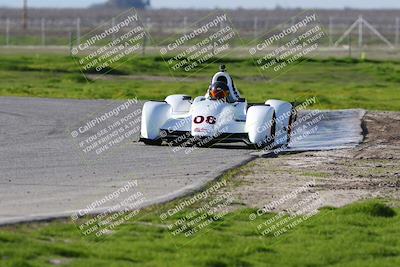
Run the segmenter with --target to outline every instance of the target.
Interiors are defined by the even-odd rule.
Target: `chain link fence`
[[[115,19],[122,10],[99,10],[95,9],[63,10],[37,9],[30,11],[26,29],[24,29],[20,10],[12,9],[0,9],[0,46],[72,46],[77,45],[84,36],[90,33],[95,29],[99,31],[113,26]],[[326,47],[333,47],[342,36],[339,46],[359,46],[361,37],[363,47],[379,46],[386,47],[387,43],[382,42],[382,36],[395,47],[399,47],[400,23],[400,11],[376,10],[372,11],[368,10],[315,10],[321,24],[328,36],[326,43],[320,44]],[[299,10],[234,10],[227,13],[241,38],[241,42],[232,45],[239,47],[278,31],[293,24],[295,16],[303,11]],[[183,11],[175,10],[145,10],[138,12],[143,23],[152,38],[146,42],[148,46],[156,46],[166,39],[189,31],[197,26],[195,22],[210,14],[212,10],[187,10]],[[344,39],[343,35],[350,26],[356,22],[361,14],[364,20],[374,28],[376,32],[362,25],[362,34],[360,34],[360,27],[353,29]]]

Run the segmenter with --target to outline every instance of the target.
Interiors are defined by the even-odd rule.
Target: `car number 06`
[[[216,118],[213,116],[207,116],[206,118],[203,116],[196,116],[194,119],[194,123],[199,124],[204,123],[202,122],[206,121],[206,123],[211,124],[215,124],[216,122]]]

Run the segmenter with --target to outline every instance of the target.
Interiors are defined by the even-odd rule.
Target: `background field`
[[[144,100],[149,99],[162,99],[171,94],[182,93],[193,96],[204,95],[209,85],[209,80],[216,71],[221,63],[227,64],[228,70],[233,76],[238,89],[249,102],[262,102],[270,98],[277,98],[300,102],[310,97],[317,96],[319,102],[313,108],[331,109],[350,108],[361,108],[377,110],[400,110],[400,96],[399,92],[400,74],[400,63],[396,61],[363,61],[352,59],[310,59],[294,64],[282,75],[278,76],[271,72],[262,72],[257,68],[252,59],[237,59],[233,58],[215,59],[214,63],[202,65],[202,70],[189,75],[183,71],[171,73],[163,59],[159,57],[134,57],[120,65],[109,69],[108,75],[99,75],[92,71],[82,74],[78,66],[70,56],[36,54],[32,55],[0,55],[0,96],[24,96],[87,99],[123,99],[137,97]]]

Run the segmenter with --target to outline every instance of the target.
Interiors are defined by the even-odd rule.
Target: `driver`
[[[215,100],[223,100],[227,101],[228,98],[230,93],[229,90],[228,86],[223,82],[218,81],[211,85],[211,86],[209,90],[209,95],[210,99]]]

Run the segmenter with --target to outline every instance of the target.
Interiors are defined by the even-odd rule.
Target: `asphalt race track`
[[[141,206],[164,202],[198,189],[228,169],[250,160],[254,157],[254,151],[242,145],[223,145],[210,148],[201,148],[191,151],[186,148],[164,146],[160,147],[148,146],[135,142],[138,138],[138,133],[134,131],[123,140],[97,154],[95,150],[84,152],[84,140],[106,126],[113,128],[115,122],[120,118],[112,118],[77,137],[72,137],[71,133],[83,125],[122,104],[124,102],[100,100],[66,100],[0,97],[0,224],[69,216],[134,181],[137,185],[133,190],[141,192],[145,199]],[[308,123],[309,135],[298,131],[294,137],[302,135],[298,140],[294,140],[290,150],[296,151],[340,148],[354,146],[362,140],[360,121],[364,112],[360,110],[325,112],[321,119],[310,123],[318,114],[304,121],[297,127],[302,127]],[[100,210],[119,202],[119,199],[113,199],[93,211]],[[131,105],[130,110],[140,110],[141,103]],[[300,114],[299,120],[310,112],[305,111]]]

